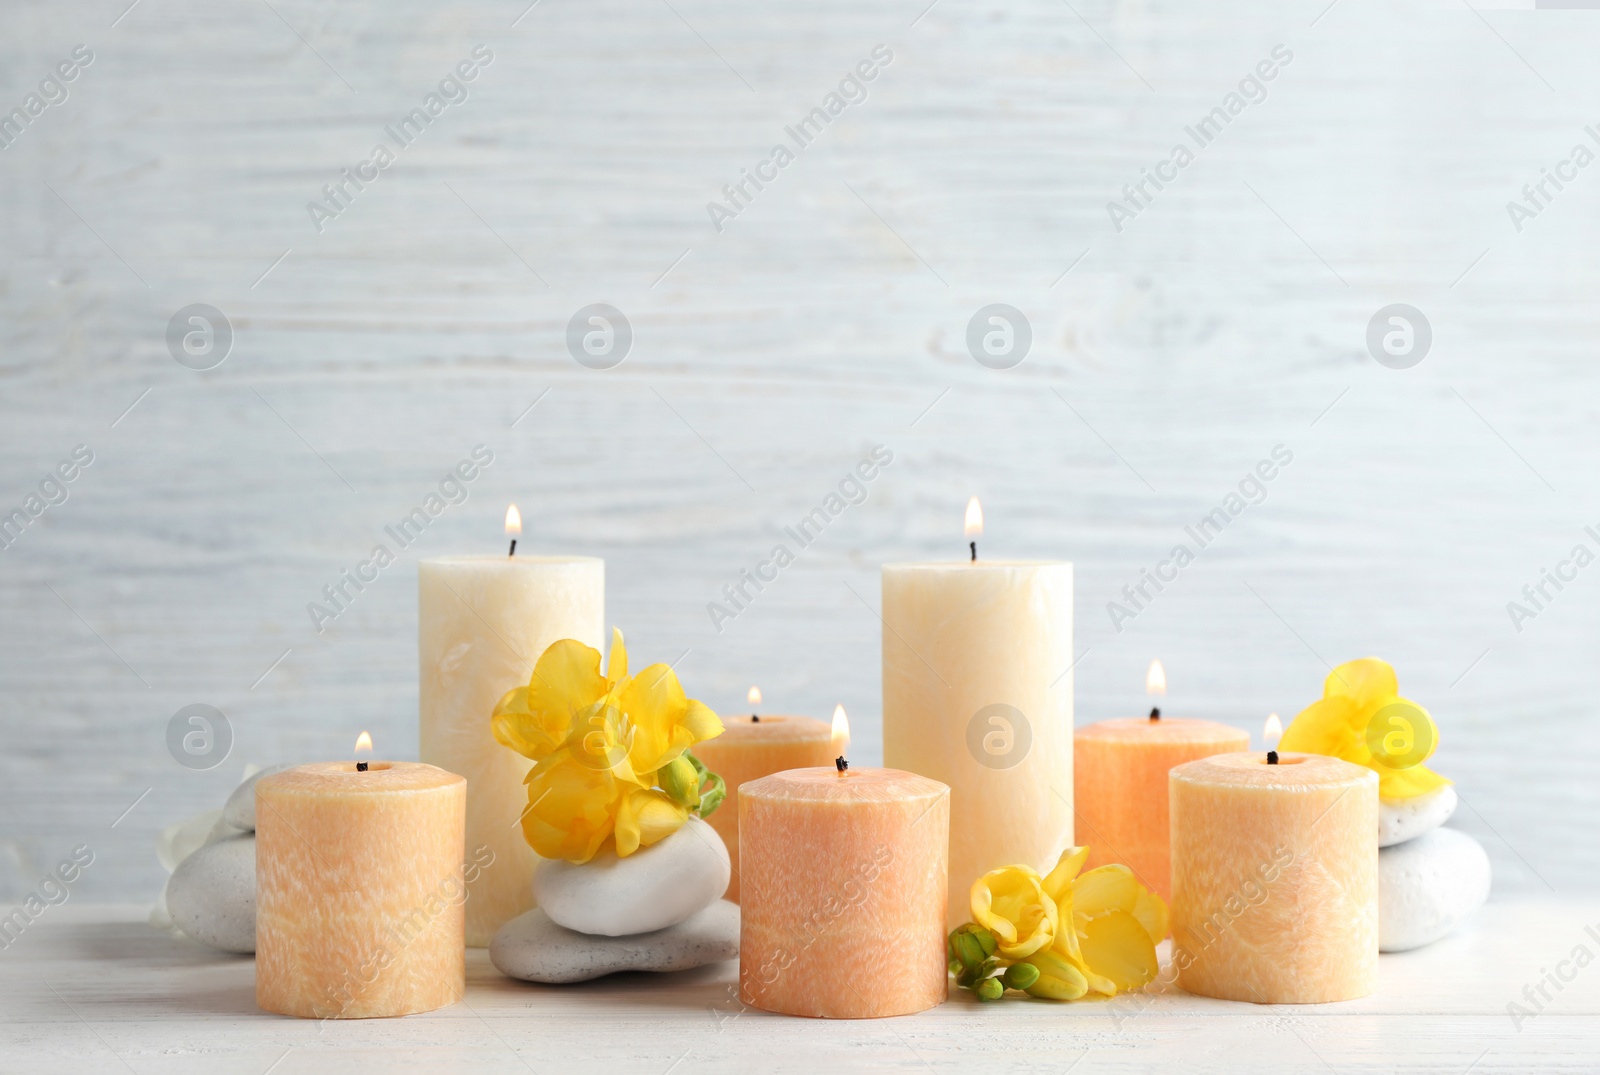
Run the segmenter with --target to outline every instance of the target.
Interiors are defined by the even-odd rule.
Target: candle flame
[[[514,503],[508,506],[505,518],[505,532],[508,537],[515,537],[520,535],[522,531],[522,520],[518,507]]]
[[[373,742],[369,733],[364,730],[358,737],[355,744],[354,753],[372,752],[373,748]]]
[[[1148,695],[1160,695],[1164,696],[1167,692],[1167,682],[1164,667],[1158,659],[1152,659],[1147,671],[1146,690]]]
[[[1281,721],[1276,713],[1271,713],[1265,722],[1263,735],[1266,749],[1270,750],[1275,748],[1281,738],[1283,731]]]
[[[850,739],[849,723],[844,707],[840,703],[835,709],[832,720],[832,748],[835,756],[844,756],[847,752]]]
[[[747,703],[752,706],[760,705],[762,701],[762,694],[760,690],[757,686],[751,686],[747,693]]]
[[[983,531],[983,513],[977,497],[973,495],[970,499],[965,512],[964,531],[966,537],[970,540],[982,535]]]

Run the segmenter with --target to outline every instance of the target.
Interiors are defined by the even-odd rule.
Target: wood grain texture
[[[1120,2],[752,5],[723,1],[341,2],[8,5],[0,14],[0,106],[16,105],[80,42],[96,59],[0,158],[0,506],[10,510],[81,442],[95,461],[0,559],[0,897],[15,902],[72,846],[95,849],[79,898],[153,897],[163,880],[150,843],[163,824],[221,802],[245,763],[342,757],[363,727],[394,757],[416,756],[416,558],[499,549],[506,502],[523,506],[526,549],[605,557],[609,613],[641,660],[674,660],[692,695],[731,709],[758,682],[775,710],[825,716],[847,703],[862,765],[880,756],[878,564],[961,553],[961,507],[981,495],[992,555],[1072,559],[1077,569],[1077,720],[1140,712],[1144,665],[1167,662],[1170,710],[1257,730],[1268,710],[1288,717],[1317,696],[1329,663],[1378,653],[1442,727],[1436,767],[1459,782],[1460,819],[1494,855],[1497,893],[1594,893],[1600,874],[1595,840],[1596,568],[1587,569],[1518,633],[1505,606],[1600,524],[1596,174],[1587,168],[1518,233],[1504,205],[1587,137],[1600,26],[1582,12],[1473,12],[1458,4]],[[497,462],[321,634],[305,609],[479,443]],[[469,90],[319,233],[305,207],[481,43],[495,55]],[[705,609],[880,442],[895,460],[748,608],[716,631]],[[719,233],[705,210],[881,42],[895,57],[854,104]],[[1295,56],[1253,104],[1118,233],[1105,210],[1281,42]],[[1294,460],[1137,618],[1115,630],[1105,610],[1280,443]],[[208,773],[178,767],[164,745],[168,718],[195,701],[218,706],[234,727],[232,757]],[[237,333],[228,361],[205,373],[175,363],[163,337],[175,310],[198,301],[223,309]],[[597,301],[624,309],[636,336],[626,362],[605,373],[578,366],[563,342],[573,312]],[[1408,372],[1378,366],[1363,342],[1372,313],[1395,301],[1419,306],[1433,324],[1433,352]],[[1026,311],[1035,343],[1015,370],[984,369],[965,350],[967,320],[993,301]]]
[[[552,1070],[770,1072],[998,1071],[1119,1073],[1182,1070],[1201,1073],[1327,1071],[1380,1075],[1403,1069],[1453,1073],[1587,1072],[1600,1045],[1600,970],[1591,964],[1518,1024],[1506,1009],[1579,944],[1597,947],[1588,929],[1600,929],[1600,904],[1490,904],[1461,934],[1415,952],[1380,957],[1379,992],[1361,1001],[1309,1006],[1258,1006],[1176,994],[1067,1004],[1015,1000],[983,1006],[965,992],[922,1014],[886,1020],[816,1020],[774,1015],[737,1003],[737,961],[673,975],[627,974],[569,986],[538,986],[501,977],[481,950],[469,951],[465,1001],[440,1011],[399,1019],[320,1023],[267,1016],[255,1009],[250,958],[222,956],[148,929],[138,908],[57,907],[0,959],[0,1067],[39,1073],[142,1072],[340,1075],[374,1070],[506,1073]]]

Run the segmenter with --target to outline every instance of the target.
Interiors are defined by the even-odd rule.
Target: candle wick
[[[357,772],[364,772],[368,771],[369,763],[365,761],[360,761],[356,763]]]
[[[517,542],[517,538],[512,538],[510,542],[510,548],[508,553],[508,557],[514,556],[516,550]]]
[[[1271,765],[1275,765],[1279,764],[1279,756],[1276,750],[1269,750],[1267,753],[1267,764]]]
[[[1161,717],[1161,713],[1159,707],[1152,707],[1148,718],[1153,721],[1158,721]]]
[[[969,542],[969,546],[971,553],[971,562],[976,562],[976,545],[975,541]]]
[[[752,723],[759,723],[759,715],[752,713]]]
[[[836,770],[840,773],[845,772],[848,768],[849,764],[847,760],[841,755],[835,759]]]

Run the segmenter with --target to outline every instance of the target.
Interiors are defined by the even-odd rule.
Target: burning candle
[[[978,558],[976,546],[984,522],[976,497],[967,508],[968,562],[888,564],[882,569],[884,758],[886,765],[918,773],[950,786],[952,798],[949,911],[951,929],[967,919],[967,885],[988,870],[1020,862],[1047,871],[1073,840],[1073,713],[1072,634],[1073,578],[1071,563],[988,560]]]
[[[1168,773],[1174,766],[1203,757],[1249,749],[1248,732],[1215,722],[1163,715],[1159,706],[1166,693],[1166,676],[1160,660],[1152,660],[1147,673],[1146,689],[1152,703],[1148,717],[1107,719],[1076,730],[1074,756],[1078,839],[1090,846],[1088,869],[1117,862],[1129,866],[1144,884],[1171,902],[1170,867]]]
[[[266,777],[256,785],[256,993],[258,1006],[270,1012],[309,1018],[369,1018],[426,1012],[458,1001],[464,993],[463,866],[467,782],[461,777],[421,763],[374,761],[311,764]]]
[[[724,734],[695,745],[692,752],[708,769],[724,778],[727,790],[725,801],[707,820],[723,839],[733,867],[725,899],[740,902],[739,814],[739,785],[784,770],[830,765],[835,756],[829,724],[804,716],[760,714],[755,711],[761,703],[761,692],[753,685],[746,696],[751,713],[733,716],[722,715]]]
[[[1172,853],[1171,923],[1178,985],[1189,992],[1223,999],[1271,1003],[1314,1003],[1353,999],[1370,994],[1375,988],[1378,956],[1378,779],[1375,771],[1329,756],[1268,752],[1229,753],[1193,761],[1174,768],[1169,775]]]
[[[458,556],[424,559],[419,564],[420,758],[468,780],[467,839],[470,848],[488,848],[494,862],[469,883],[466,935],[469,946],[486,946],[502,923],[532,907],[531,880],[537,858],[525,842],[518,823],[528,804],[524,779],[533,762],[496,742],[491,733],[492,708],[507,690],[527,685],[538,656],[559,639],[572,638],[599,650],[604,636],[604,561],[595,558],[514,555],[522,518],[514,505],[507,510],[506,529],[512,552],[506,556]]]
[[[848,724],[841,706],[836,712],[835,764],[780,772],[743,785],[739,799],[743,874],[740,957],[740,997],[757,1008],[786,1014],[830,1018],[864,1018],[909,1014],[937,1006],[948,995],[945,941],[950,789],[937,781],[899,770],[851,768],[847,762]]]

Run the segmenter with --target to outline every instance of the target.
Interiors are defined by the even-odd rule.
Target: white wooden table
[[[742,1008],[732,997],[736,963],[668,976],[634,974],[568,987],[537,986],[502,978],[479,949],[469,952],[467,998],[455,1007],[404,1019],[317,1023],[263,1014],[254,1004],[252,959],[218,955],[148,928],[140,906],[54,907],[0,958],[0,1072],[242,1073],[246,1075],[398,1071],[491,1073],[598,1071],[634,1073],[922,1071],[1086,1073],[1173,1070],[1208,1072],[1466,1072],[1593,1071],[1600,1062],[1600,967],[1561,963],[1580,945],[1600,954],[1600,903],[1498,903],[1486,908],[1457,935],[1418,952],[1382,957],[1379,993],[1362,1001],[1320,1006],[1255,1006],[1173,994],[1071,1004],[1019,1001],[984,1006],[962,991],[934,1011],[900,1019],[838,1022],[794,1019]],[[1507,1008],[1547,970],[1573,976],[1540,1012],[1517,1025]]]

